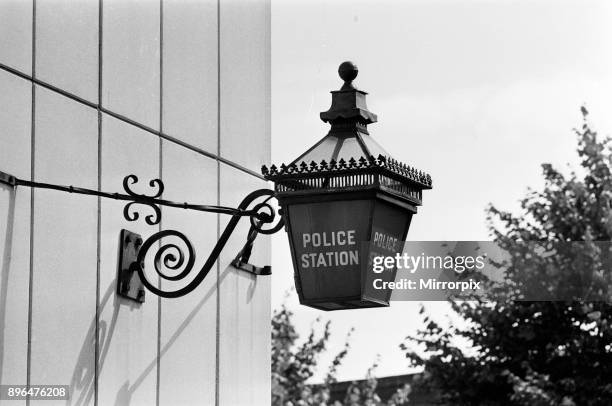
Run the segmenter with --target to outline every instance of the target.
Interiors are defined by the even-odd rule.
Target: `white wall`
[[[136,173],[144,193],[149,180],[161,176],[166,186],[165,199],[236,206],[248,192],[267,185],[251,173],[270,160],[270,6],[268,1],[227,1],[131,0],[60,0],[40,1],[0,0],[0,170],[22,178],[122,193],[122,177]],[[243,219],[214,269],[196,290],[182,299],[160,299],[148,291],[145,304],[138,305],[115,296],[119,232],[123,227],[147,237],[160,229],[176,229],[187,235],[196,248],[196,268],[203,264],[229,217],[164,208],[161,226],[148,226],[144,221],[126,222],[121,202],[53,191],[0,187],[0,384],[70,384],[71,405],[183,405],[270,405],[270,277],[253,277],[228,265],[245,241],[248,221]],[[269,239],[259,236],[251,262],[261,265],[270,263]],[[47,405],[66,402],[30,401]],[[141,219],[149,212],[141,206]],[[25,401],[0,402],[25,405]]]

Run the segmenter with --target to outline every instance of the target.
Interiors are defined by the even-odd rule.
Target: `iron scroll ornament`
[[[153,262],[156,273],[163,279],[173,281],[184,279],[193,269],[195,261],[195,255],[193,247],[188,239],[181,232],[174,230],[164,230],[154,234],[145,240],[138,254],[137,261],[139,265],[137,269],[142,283],[151,292],[161,297],[168,298],[174,298],[183,296],[196,289],[209,273],[242,216],[238,214],[234,214],[227,225],[205,263],[191,282],[178,290],[166,291],[159,288],[149,281],[144,271],[144,264],[146,256],[151,249],[157,248]],[[284,221],[280,215],[277,221],[274,208],[269,204],[270,199],[275,197],[274,191],[266,189],[259,189],[246,196],[240,204],[237,210],[245,211],[257,198],[266,197],[264,201],[255,206],[250,216],[251,226],[249,235],[264,234],[274,234],[284,226]],[[175,236],[182,241],[186,248],[186,253],[177,245],[172,243],[157,245],[164,237]],[[172,270],[182,269],[177,275],[169,275],[164,272],[163,267]],[[253,238],[249,238],[244,250],[250,252],[250,246]],[[267,224],[272,224],[271,228],[262,228]]]
[[[154,214],[146,216],[145,221],[150,225],[157,225],[161,220],[161,211],[157,205],[144,202],[142,200],[159,198],[163,194],[164,188],[163,182],[159,179],[154,179],[149,182],[149,186],[153,187],[157,187],[157,192],[152,195],[137,194],[131,190],[130,185],[136,184],[138,181],[138,177],[132,174],[127,176],[123,180],[123,187],[127,194],[138,200],[133,201],[126,204],[123,211],[124,218],[129,221],[136,221],[139,217],[139,213],[135,211],[131,212],[130,209],[134,204],[145,204],[152,208],[154,212]]]

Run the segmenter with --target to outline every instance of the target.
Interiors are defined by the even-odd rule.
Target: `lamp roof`
[[[340,90],[332,92],[332,103],[330,109],[320,113],[321,120],[330,124],[331,128],[327,135],[298,157],[286,165],[262,167],[262,172],[267,179],[275,181],[278,185],[283,184],[289,189],[297,189],[317,187],[318,183],[314,181],[306,181],[305,178],[337,176],[340,171],[343,175],[352,170],[367,172],[373,171],[393,179],[390,187],[400,194],[408,196],[420,203],[420,194],[416,199],[413,192],[431,188],[432,181],[429,175],[396,160],[370,136],[366,125],[377,122],[377,115],[369,111],[366,102],[367,93],[353,86],[353,80],[357,77],[358,69],[354,63],[347,61],[339,66],[338,72],[344,83]],[[331,189],[330,182],[322,182],[320,186]]]

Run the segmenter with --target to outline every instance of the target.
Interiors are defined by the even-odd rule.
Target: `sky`
[[[310,1],[272,0],[272,161],[276,164],[294,159],[328,132],[329,126],[319,119],[319,112],[329,109],[332,91],[343,85],[337,74],[338,64],[351,59],[360,68],[355,87],[368,92],[368,108],[378,115],[378,122],[367,127],[371,135],[397,159],[431,174],[434,189],[424,192],[423,205],[412,221],[407,239],[417,241],[490,240],[485,221],[485,208],[491,203],[499,208],[516,212],[527,188],[542,188],[541,164],[547,162],[566,172],[577,166],[576,137],[572,129],[583,124],[579,106],[586,105],[591,125],[602,135],[612,135],[612,13],[610,0],[571,1],[561,0],[412,0]],[[362,379],[370,365],[379,357],[378,377],[411,372],[399,344],[421,327],[418,302],[393,302],[389,308],[324,312],[300,306],[293,285],[293,272],[286,233],[280,232],[272,237],[272,309],[285,302],[294,313],[298,332],[305,337],[318,316],[322,321],[331,320],[332,330],[329,352],[321,358],[320,367],[313,380],[321,380],[333,355],[340,350],[351,327],[356,328],[350,339],[351,350],[339,372],[339,380]],[[443,302],[424,303],[429,314],[441,322],[448,318],[448,305]]]

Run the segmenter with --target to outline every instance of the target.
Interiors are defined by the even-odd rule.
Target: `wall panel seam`
[[[216,348],[215,361],[215,405],[219,406],[220,402],[220,335],[220,314],[221,310],[220,277],[221,273],[220,260],[217,261],[216,296],[216,335],[215,344]],[[221,41],[220,39],[221,35],[220,0],[217,0],[217,155],[220,156],[221,150]],[[221,165],[219,160],[217,160],[217,205],[221,205],[221,187],[220,183],[221,175]],[[217,213],[217,240],[220,236],[221,217]]]
[[[163,22],[163,0],[159,0],[159,5],[159,132],[163,134],[163,59],[164,55],[163,50],[163,35],[164,31]],[[157,332],[156,365],[156,405],[160,406],[161,366],[161,341],[162,319],[162,304],[161,297],[157,296]],[[158,150],[159,170],[158,174],[159,179],[163,179],[163,139],[160,137]],[[159,221],[159,231],[162,230],[162,220]],[[158,277],[158,286],[161,286],[161,277]],[[158,241],[158,248],[161,248],[161,241]]]
[[[96,302],[95,325],[94,352],[94,405],[98,406],[99,398],[99,385],[100,339],[99,334],[100,312],[100,276],[101,246],[101,198],[97,197],[97,253],[96,276]],[[98,106],[101,106],[103,85],[102,80],[103,70],[103,0],[99,0],[98,3]],[[99,107],[97,108],[98,128],[98,190],[102,189],[102,113]]]
[[[35,192],[33,188],[30,192],[30,234],[28,294],[28,324],[27,339],[26,362],[26,384],[30,386],[31,374],[32,330],[32,315],[33,293],[33,263],[34,241],[34,216]],[[31,89],[31,130],[30,177],[33,182],[35,175],[35,101],[36,85],[32,80]],[[32,0],[32,63],[31,70],[32,78],[35,79],[36,75],[36,0]],[[29,396],[26,400],[26,406],[30,404]]]

